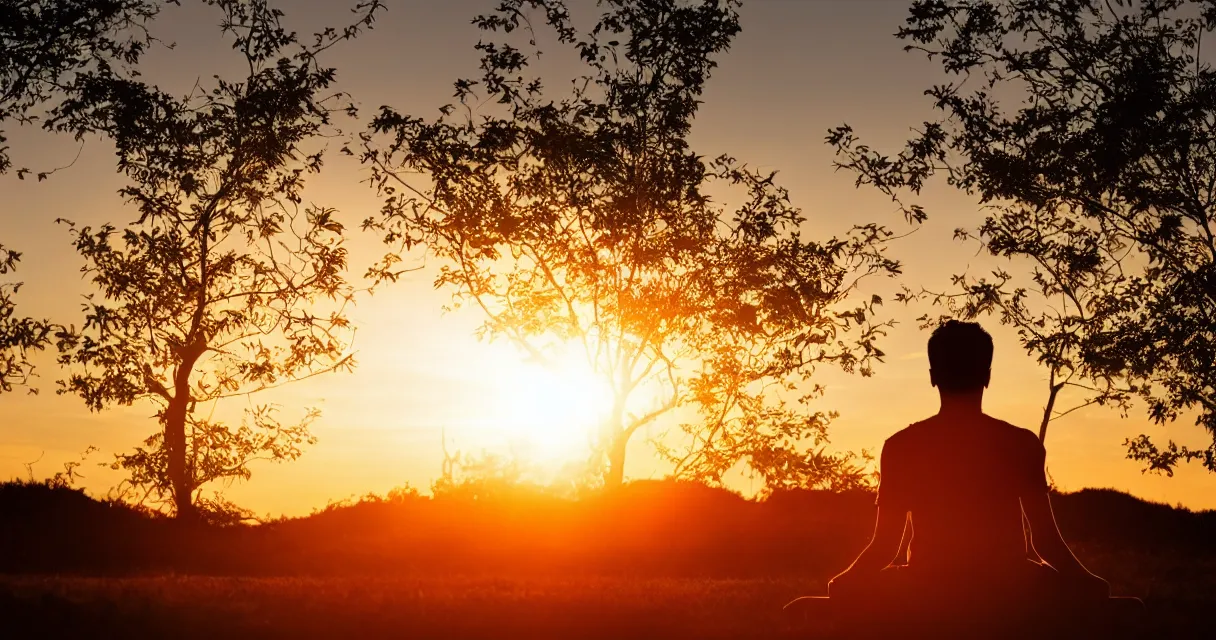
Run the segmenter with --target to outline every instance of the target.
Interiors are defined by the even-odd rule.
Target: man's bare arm
[[[878,573],[891,564],[900,548],[908,513],[907,509],[895,509],[888,507],[878,509],[874,533],[870,542],[848,569],[835,578],[838,579],[848,574],[850,578]]]
[[[1049,495],[1045,492],[1021,497],[1022,506],[1030,527],[1030,542],[1032,547],[1039,556],[1062,575],[1095,584],[1098,589],[1106,583],[1099,577],[1088,571],[1067,545],[1060,532],[1051,507]]]

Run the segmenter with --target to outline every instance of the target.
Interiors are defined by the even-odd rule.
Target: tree
[[[828,138],[859,178],[900,200],[900,191],[917,192],[934,175],[996,207],[978,231],[992,254],[1036,263],[1046,298],[1067,294],[1076,285],[1085,291],[1073,312],[1087,319],[1064,329],[1075,348],[1073,362],[1085,380],[1121,380],[1147,402],[1149,415],[1158,423],[1175,420],[1182,412],[1194,411],[1197,423],[1214,435],[1206,450],[1170,445],[1163,454],[1146,436],[1128,442],[1130,457],[1146,462],[1151,469],[1169,472],[1180,460],[1197,460],[1216,472],[1216,314],[1216,237],[1212,233],[1216,178],[1216,73],[1200,56],[1203,39],[1216,25],[1216,4],[1191,0],[1013,0],[921,0],[913,4],[907,23],[896,35],[936,61],[953,80],[927,90],[944,117],[929,123],[897,156],[885,156],[859,143],[848,126],[832,131]],[[1051,342],[1027,344],[1043,358],[1051,356]],[[923,208],[905,206],[910,217],[923,220]]]
[[[160,3],[147,0],[0,0],[0,126],[10,121],[26,124],[38,121],[40,107],[55,103],[71,92],[77,76],[116,73],[136,63],[150,41],[144,25],[158,10]],[[0,392],[11,392],[14,386],[27,385],[34,368],[28,357],[30,352],[43,350],[62,329],[48,320],[17,316],[13,297],[23,285],[19,282],[2,282],[0,286]],[[14,272],[22,254],[0,246],[0,276]],[[0,129],[0,175],[8,172],[12,165],[3,129]],[[16,172],[22,180],[29,170],[22,168]],[[46,178],[50,171],[38,172],[39,180]]]
[[[152,41],[146,26],[166,2],[176,4],[176,0],[0,0],[0,99],[0,125],[10,121],[28,125],[39,120],[39,108],[48,105],[51,113],[89,77],[112,77],[134,75],[133,68]],[[0,129],[0,175],[11,168],[4,131]],[[21,168],[17,175],[23,178],[29,171]],[[39,173],[39,180],[47,176]]]
[[[871,363],[884,355],[874,345],[886,325],[873,317],[879,297],[844,305],[861,277],[896,273],[899,265],[883,255],[889,232],[874,225],[855,228],[846,237],[812,240],[802,229],[806,220],[771,174],[755,171],[726,155],[708,162],[690,148],[688,137],[704,85],[739,28],[736,1],[604,0],[602,17],[581,36],[559,0],[507,0],[473,22],[490,38],[480,43],[482,76],[455,82],[459,107],[445,106],[437,119],[413,117],[385,108],[373,122],[362,155],[385,202],[381,215],[365,221],[365,227],[380,232],[392,251],[369,274],[384,282],[399,277],[404,253],[418,245],[441,264],[435,285],[452,291],[455,305],[471,304],[486,316],[480,335],[510,340],[539,362],[552,362],[554,350],[571,349],[613,390],[612,410],[603,420],[594,453],[609,487],[622,483],[627,445],[638,431],[678,412],[687,419],[657,450],[678,476],[720,483],[725,472],[745,462],[771,486],[830,484],[855,471],[849,456],[824,453],[829,413],[813,409],[821,387],[805,385],[817,366],[830,364],[869,375]],[[541,53],[528,15],[541,15],[559,47],[569,48],[586,70],[565,95],[555,99],[529,67]],[[739,198],[733,209],[719,204],[710,194]]]
[[[315,411],[293,426],[279,423],[273,406],[252,405],[238,429],[211,419],[203,409],[227,398],[242,397],[296,380],[354,366],[347,349],[351,330],[343,311],[353,292],[344,278],[347,259],[343,228],[332,209],[301,204],[305,180],[323,168],[323,136],[334,134],[334,117],[352,108],[344,94],[331,90],[336,70],[320,64],[324,51],[370,27],[381,4],[375,0],[358,5],[358,21],[342,30],[328,29],[305,43],[281,25],[282,13],[261,0],[210,0],[224,14],[222,29],[247,64],[248,74],[238,82],[217,78],[211,90],[178,98],[133,80],[97,77],[63,109],[56,126],[105,132],[116,144],[119,168],[132,182],[120,192],[140,212],[137,220],[122,228],[107,224],[94,229],[67,223],[86,266],[82,268],[99,292],[87,298],[82,333],[60,361],[73,369],[59,391],[80,395],[92,410],[150,400],[158,406],[159,430],[132,453],[117,456],[113,467],[129,471],[131,484],[147,497],[169,502],[179,519],[197,518],[199,506],[225,506],[203,501],[198,490],[209,482],[249,478],[249,462],[294,460],[312,440],[307,429]]]

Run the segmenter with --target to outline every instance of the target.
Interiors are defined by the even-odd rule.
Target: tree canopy
[[[385,202],[382,212],[364,225],[381,233],[392,250],[369,274],[380,280],[396,280],[409,249],[420,247],[440,265],[435,283],[485,315],[482,335],[510,340],[543,363],[559,350],[572,350],[611,387],[615,401],[598,435],[594,458],[609,486],[622,482],[627,445],[637,432],[673,415],[681,421],[675,432],[655,443],[678,477],[715,482],[742,463],[761,476],[769,487],[847,484],[860,478],[850,456],[824,452],[830,412],[818,408],[819,387],[808,382],[818,366],[833,365],[868,375],[885,325],[873,315],[881,299],[854,296],[859,278],[897,273],[900,267],[883,253],[889,232],[875,225],[856,227],[843,236],[814,238],[810,223],[771,173],[756,171],[727,154],[708,160],[693,150],[688,139],[705,84],[740,28],[736,1],[605,0],[598,20],[582,33],[561,0],[507,0],[473,22],[482,30],[480,77],[455,81],[457,105],[445,105],[434,119],[384,109],[371,125],[363,157]],[[545,39],[580,63],[581,71],[566,90],[554,90],[532,71]],[[540,16],[547,31],[532,28]]]
[[[153,39],[146,28],[164,4],[177,4],[177,0],[0,0],[0,126],[14,120],[20,124],[47,123],[43,111],[53,114],[64,101],[92,77],[129,76]],[[3,129],[0,129],[0,175],[12,167]],[[23,168],[17,173],[21,178],[29,171]]]

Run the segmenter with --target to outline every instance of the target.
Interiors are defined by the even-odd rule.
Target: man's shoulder
[[[912,446],[920,440],[938,436],[943,426],[939,421],[938,416],[933,416],[904,427],[886,439],[884,447],[900,448],[906,446]],[[1037,435],[1032,431],[986,414],[982,414],[987,424],[983,425],[1001,436],[1024,446],[1043,447]]]
[[[913,423],[901,429],[887,438],[884,443],[884,450],[891,449],[897,449],[901,447],[906,446],[920,439],[930,430],[932,417],[918,422]]]
[[[1031,430],[985,414],[988,419],[999,429],[1003,431],[1009,438],[1027,446],[1031,446],[1035,448],[1041,448],[1042,444],[1037,434]]]

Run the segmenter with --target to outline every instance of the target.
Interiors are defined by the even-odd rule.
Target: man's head
[[[931,382],[944,394],[963,394],[981,391],[988,385],[993,354],[993,342],[991,337],[978,323],[949,320],[934,331],[928,342]]]

